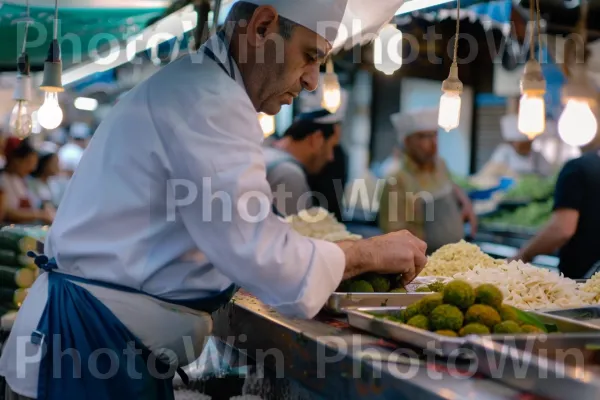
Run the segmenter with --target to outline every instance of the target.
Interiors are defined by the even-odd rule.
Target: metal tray
[[[593,333],[581,333],[568,335],[552,335],[558,339],[546,342],[533,339],[529,349],[524,350],[505,344],[497,342],[488,337],[469,336],[464,344],[464,351],[470,352],[472,357],[477,360],[477,370],[481,373],[515,388],[550,399],[562,400],[567,399],[600,399],[600,350],[594,350],[587,346],[594,345],[596,349],[600,348],[600,337]]]
[[[378,336],[410,344],[443,356],[467,356],[461,351],[467,338],[455,338],[443,336],[406,325],[375,317],[370,313],[379,314],[387,314],[394,311],[398,311],[405,307],[363,307],[365,308],[351,309],[347,310],[349,324],[354,327]],[[485,337],[497,342],[503,343],[521,349],[527,349],[537,338],[551,344],[557,341],[580,345],[585,344],[586,340],[592,343],[600,343],[600,327],[556,316],[534,312],[529,312],[535,315],[544,323],[555,324],[561,334],[535,335],[522,334],[512,335],[500,335],[492,334]],[[584,339],[577,335],[581,333],[587,333]]]
[[[364,307],[406,307],[418,301],[425,296],[432,293],[426,293],[422,292],[418,293],[349,293],[337,292],[332,294],[325,305],[325,310],[333,313],[342,314],[346,313],[348,309]]]
[[[553,310],[544,312],[545,314],[581,321],[598,326],[600,330],[600,306],[591,306],[587,307],[575,308],[569,309]]]

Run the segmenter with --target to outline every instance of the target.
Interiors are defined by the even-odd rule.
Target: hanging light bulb
[[[532,139],[540,135],[545,132],[546,116],[545,101],[544,97],[546,90],[546,82],[543,76],[540,64],[535,60],[531,60],[526,63],[524,75],[521,81],[521,94],[520,105],[518,119],[518,130]]]
[[[559,134],[562,140],[569,145],[576,147],[584,146],[592,141],[596,136],[598,128],[598,122],[590,106],[588,99],[583,99],[571,98],[568,101],[564,110],[559,119],[558,126]]]
[[[17,62],[18,74],[13,98],[16,102],[9,117],[9,131],[11,135],[23,139],[30,135],[32,130],[32,120],[30,110],[28,103],[31,98],[31,88],[30,67],[27,53],[24,50]]]
[[[458,127],[460,122],[461,104],[461,96],[463,89],[463,85],[459,78],[458,73],[457,54],[460,29],[460,0],[457,0],[457,13],[456,32],[454,46],[453,62],[451,66],[449,76],[442,84],[443,95],[441,96],[439,108],[438,125],[447,132]]]
[[[456,64],[452,64],[451,71],[448,79],[443,82],[442,87],[443,95],[441,96],[439,108],[438,125],[441,127],[447,132],[458,127],[460,122],[461,104],[461,96],[463,88],[463,84],[458,77],[458,69]]]
[[[37,115],[39,123],[42,127],[49,130],[57,128],[63,120],[63,113],[58,102],[58,93],[63,92],[62,79],[62,62],[60,56],[60,46],[57,39],[58,27],[57,23],[58,19],[58,0],[55,0],[54,31],[54,35],[44,65],[44,70],[42,83],[39,88],[45,92],[45,100]]]
[[[335,74],[333,63],[331,59],[329,59],[326,66],[326,72],[323,79],[323,96],[321,106],[331,113],[335,113],[341,105],[341,88],[338,79],[336,72]]]
[[[263,113],[259,113],[258,118],[260,124],[263,132],[264,138],[266,138],[270,136],[274,133],[275,133],[275,118],[274,116]]]
[[[398,30],[395,24],[387,24],[380,32],[378,37],[374,43],[374,65],[376,69],[388,75],[393,75],[395,71],[401,68],[402,64],[402,49],[401,45],[402,41],[402,32]]]
[[[594,111],[596,107],[596,97],[595,86],[590,83],[586,67],[575,60],[574,64],[569,69],[570,78],[567,84],[563,87],[562,94],[562,100],[565,107],[559,119],[558,127],[559,135],[564,142],[572,146],[584,146],[592,141],[597,136],[598,124]],[[581,12],[580,19],[578,23],[578,32],[582,39],[584,49],[587,37],[587,25],[589,6],[588,1],[584,0],[581,3]],[[575,48],[572,43],[566,53],[567,57],[572,58],[575,52]]]
[[[58,92],[47,92],[45,95],[45,100],[43,104],[38,111],[37,116],[40,125],[44,128],[50,130],[57,128],[61,123],[63,119],[63,113],[58,102]]]

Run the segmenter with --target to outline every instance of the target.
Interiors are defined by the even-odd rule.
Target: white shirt
[[[232,79],[215,63],[200,53],[176,60],[136,87],[114,107],[95,132],[66,191],[47,239],[45,253],[56,259],[60,269],[68,273],[128,286],[168,299],[190,299],[211,296],[236,283],[285,315],[311,318],[318,312],[341,281],[345,266],[344,252],[335,244],[303,237],[270,211],[272,199],[261,146],[263,136],[255,110],[245,90],[239,71],[234,67],[237,80]],[[30,336],[46,303],[45,296],[30,296],[23,304],[11,335],[14,346],[17,335]],[[37,374],[31,372],[24,381],[16,379],[16,352],[6,352],[0,361],[0,372],[17,393],[31,396],[37,384]],[[169,211],[175,179],[187,181],[199,191],[196,199]],[[249,194],[267,199],[267,217],[257,222],[244,218],[244,200]],[[242,208],[233,207],[230,222],[222,218],[225,196]],[[175,191],[178,199],[186,197],[188,192],[179,181]],[[256,201],[250,201],[248,211],[253,217],[261,211]],[[226,55],[215,49],[215,54],[228,66]],[[141,319],[134,311],[128,319]]]
[[[264,150],[265,159],[267,170],[267,178],[274,196],[274,203],[278,211],[284,215],[298,214],[302,210],[312,207],[312,194],[303,168],[291,155],[283,150],[267,146]]]
[[[490,161],[494,163],[506,165],[511,170],[519,174],[531,174],[538,173],[544,175],[550,175],[552,172],[552,168],[543,155],[540,153],[533,151],[528,156],[521,156],[509,143],[501,143],[495,150],[491,157]]]

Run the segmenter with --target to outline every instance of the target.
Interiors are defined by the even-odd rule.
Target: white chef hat
[[[260,6],[269,5],[275,8],[279,15],[311,30],[326,39],[329,43],[333,44],[338,34],[338,30],[341,24],[345,13],[348,0],[242,0]]]
[[[81,122],[76,122],[71,125],[69,133],[72,138],[77,139],[86,139],[90,136],[91,132],[91,130],[88,124]]]
[[[439,108],[426,108],[424,109],[418,109],[392,114],[390,118],[398,136],[398,140],[401,144],[405,137],[417,132],[438,131],[438,116]]]

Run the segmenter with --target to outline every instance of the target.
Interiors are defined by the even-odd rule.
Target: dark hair
[[[31,173],[32,176],[37,178],[43,175],[46,168],[49,163],[53,158],[53,157],[57,157],[57,153],[39,153],[39,158],[36,170]]]
[[[334,124],[324,124],[315,122],[311,120],[306,120],[302,119],[295,122],[284,132],[283,137],[291,137],[295,141],[299,141],[303,140],[318,131],[322,132],[325,139],[328,139],[335,133]]]
[[[249,21],[258,7],[258,5],[246,2],[247,1],[237,1],[231,8],[226,19],[224,26],[225,27],[229,26],[229,24],[233,24],[237,25],[240,21]],[[294,29],[298,24],[284,17],[279,16],[279,33],[284,39],[289,40],[291,37]],[[293,1],[295,0],[288,0]]]
[[[36,153],[35,149],[27,138],[22,140],[12,137],[7,140],[5,147],[5,155],[8,162],[12,159],[21,159],[25,158],[31,154]]]

